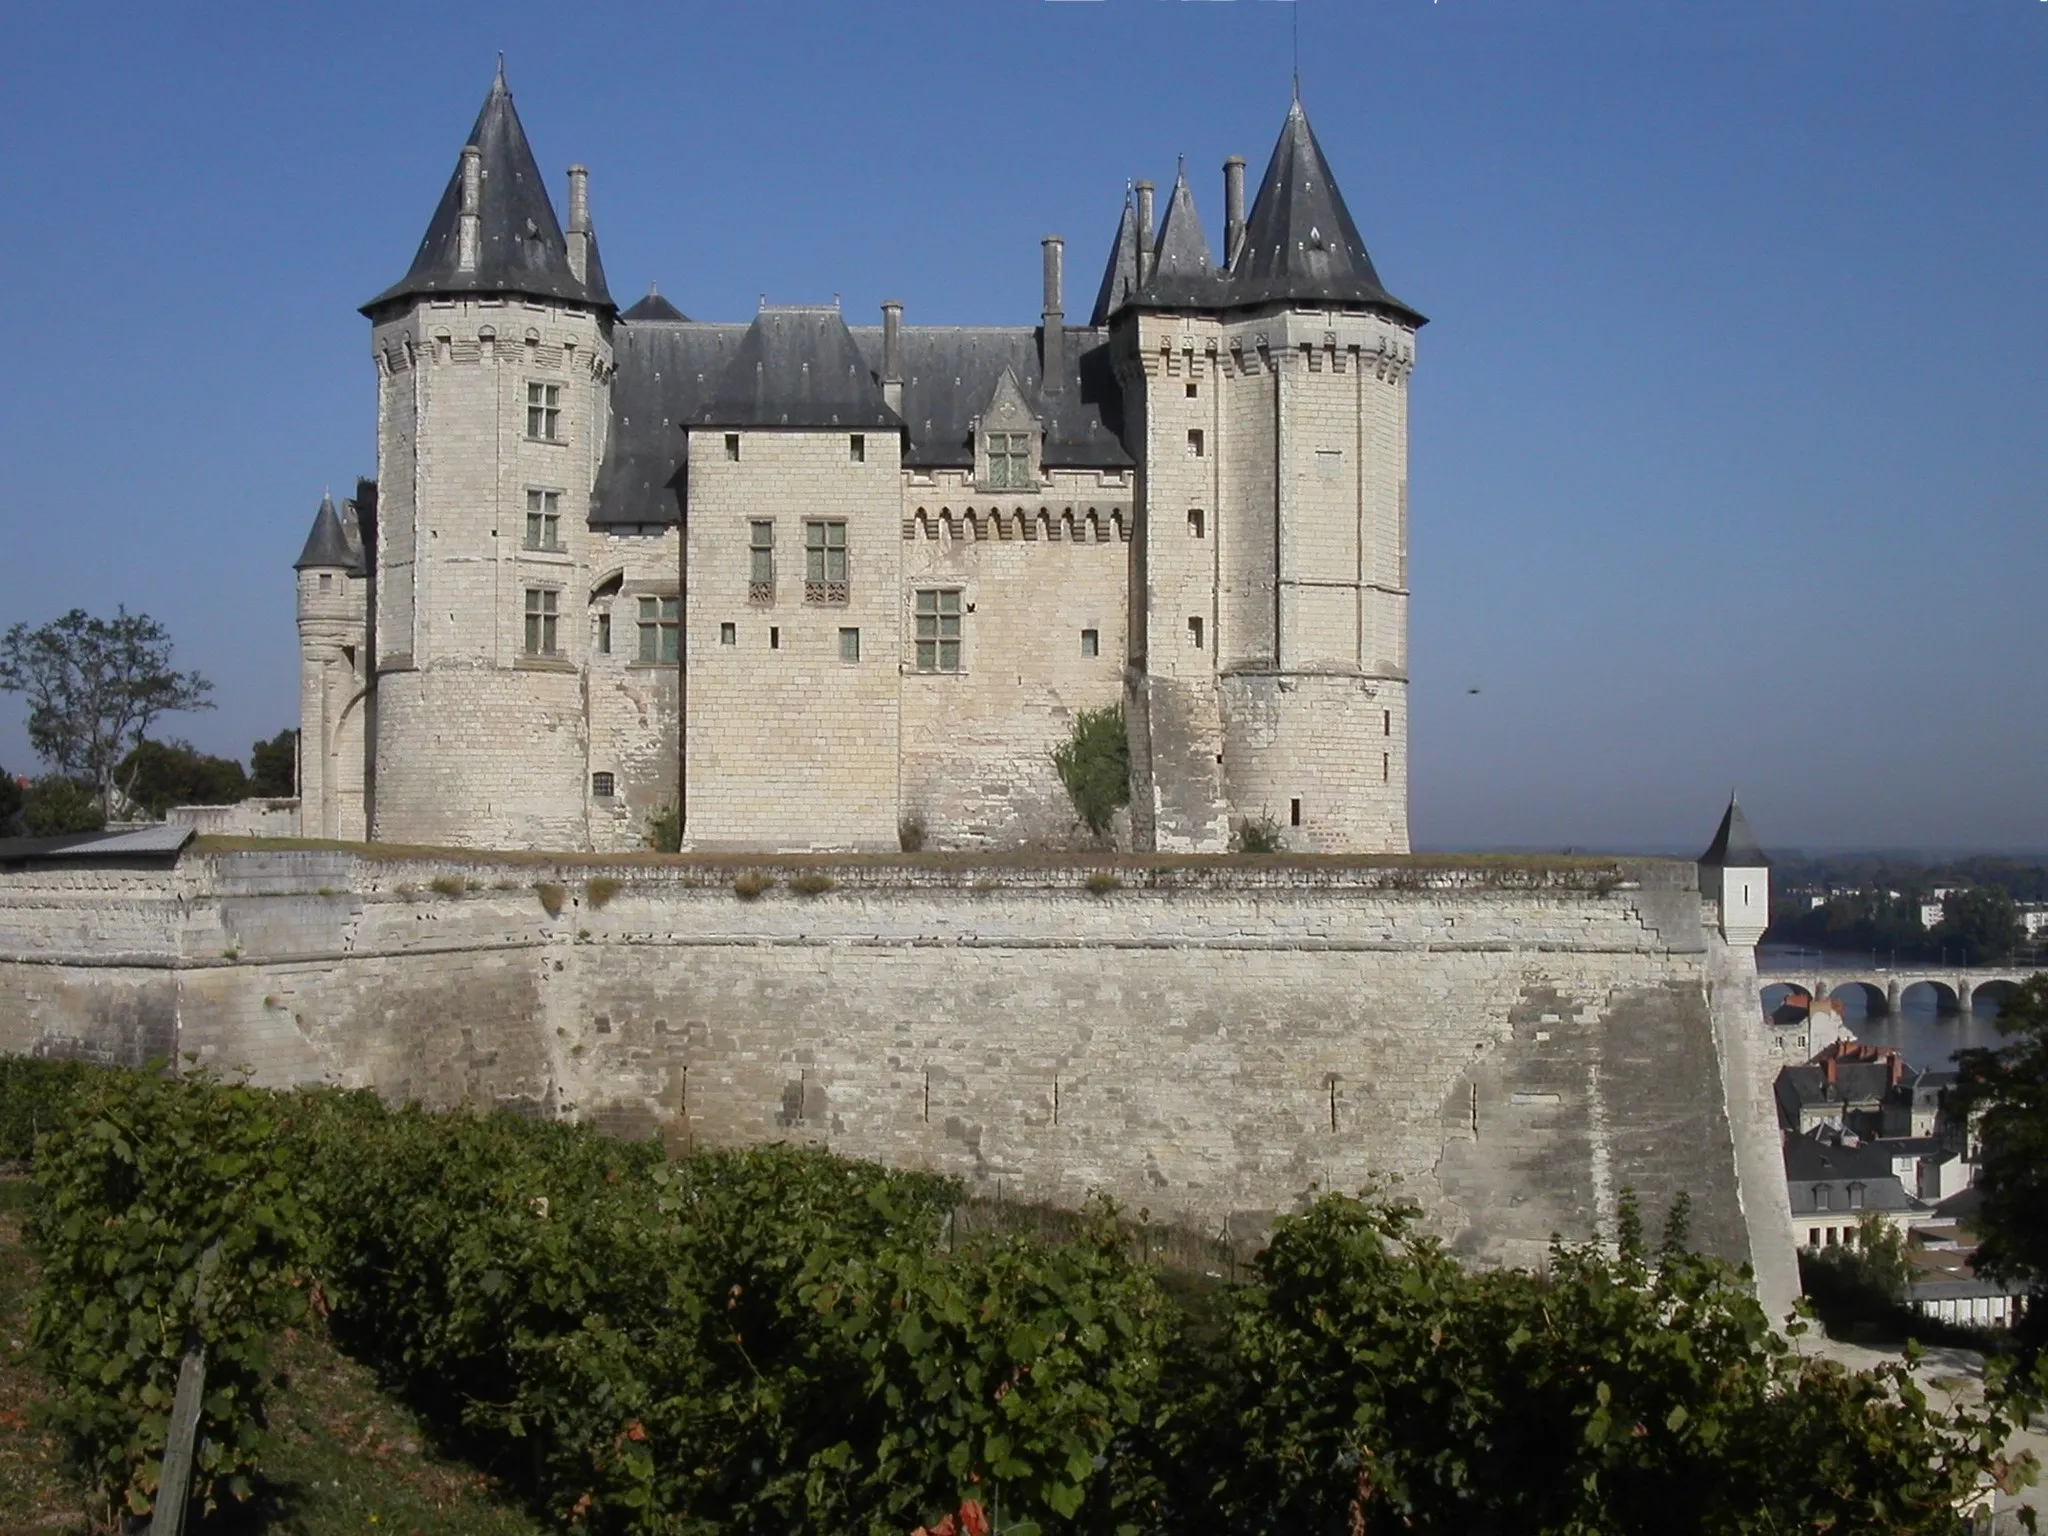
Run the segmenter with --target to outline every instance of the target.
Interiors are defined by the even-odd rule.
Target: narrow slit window
[[[607,610],[599,612],[596,616],[594,648],[600,654],[609,654],[611,650],[611,613]]]
[[[736,433],[729,433],[724,435],[724,450],[726,461],[737,462],[741,460],[741,442],[740,435]]]
[[[1205,512],[1201,509],[1189,509],[1187,515],[1187,525],[1189,536],[1195,539],[1201,539],[1205,537]]]
[[[1390,783],[1390,754],[1383,752],[1383,783]]]
[[[736,631],[736,624],[732,622],[722,622],[720,628],[720,645],[725,646],[735,646],[737,638]]]
[[[771,650],[780,650],[780,628],[771,626],[769,633]]]
[[[849,457],[851,462],[858,463],[864,463],[866,459],[866,440],[864,434],[852,434],[849,438]]]
[[[1191,649],[1200,650],[1204,648],[1204,624],[1201,616],[1190,616],[1187,621],[1188,642]]]
[[[1199,459],[1205,457],[1205,440],[1203,431],[1199,429],[1189,429],[1187,433],[1187,457]]]
[[[1099,632],[1093,628],[1081,630],[1081,654],[1086,658],[1093,658],[1099,655]]]
[[[1383,736],[1387,737],[1391,736],[1391,710],[1383,710]]]
[[[856,627],[842,627],[839,631],[839,656],[842,663],[858,663],[860,659],[860,630]]]
[[[1290,826],[1297,827],[1302,826],[1302,802],[1300,798],[1293,798],[1290,802]]]

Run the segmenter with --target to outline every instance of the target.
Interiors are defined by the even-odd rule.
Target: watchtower
[[[456,845],[582,847],[588,841],[586,717],[581,667],[587,646],[590,493],[606,447],[614,313],[590,221],[586,171],[568,170],[568,232],[563,233],[500,68],[406,276],[365,305],[378,379],[378,515],[376,533],[376,787],[369,834],[377,840]]]

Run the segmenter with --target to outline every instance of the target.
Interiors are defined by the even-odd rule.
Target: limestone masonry
[[[677,813],[689,849],[893,849],[920,828],[933,847],[999,848],[1064,841],[1075,821],[1048,755],[1081,710],[1122,703],[1134,755],[1130,843],[1145,851],[1222,851],[1242,822],[1271,822],[1294,851],[1407,850],[1407,382],[1422,317],[1384,290],[1298,101],[1247,210],[1243,160],[1225,164],[1223,246],[1214,258],[1183,175],[1155,227],[1152,184],[1135,184],[1086,325],[1067,325],[1062,241],[1048,238],[1038,327],[916,327],[891,303],[876,326],[849,326],[836,308],[768,307],[747,323],[696,323],[655,293],[620,313],[605,283],[582,167],[570,168],[565,232],[500,75],[405,277],[365,306],[377,379],[378,474],[340,508],[324,502],[298,564],[304,836],[445,846],[614,850],[642,847],[653,816]]]
[[[581,1115],[623,1132],[731,1143],[810,1139],[842,1153],[960,1175],[979,1191],[1073,1204],[1098,1187],[1157,1217],[1250,1233],[1309,1190],[1392,1180],[1462,1252],[1487,1261],[1537,1262],[1550,1236],[1612,1236],[1620,1192],[1635,1189],[1653,1221],[1685,1190],[1705,1248],[1760,1264],[1768,1298],[1789,1302],[1791,1256],[1750,950],[1724,942],[1687,863],[1130,862],[1091,868],[992,861],[634,862],[418,858],[307,850],[200,854],[149,869],[80,859],[0,870],[0,1050],[133,1061],[176,1053],[265,1082],[370,1085],[390,1097]],[[776,882],[751,901],[748,872]]]

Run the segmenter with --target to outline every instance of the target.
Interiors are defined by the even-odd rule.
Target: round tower
[[[366,305],[379,381],[375,798],[369,835],[378,840],[454,846],[587,847],[584,701],[590,498],[608,422],[613,308],[590,226],[584,169],[570,168],[568,232],[559,223],[500,71],[406,277]]]
[[[323,497],[305,546],[295,565],[301,669],[299,772],[300,834],[307,837],[359,841],[365,838],[366,741],[368,648],[368,594],[362,542],[355,529],[353,504],[346,524],[329,496]]]

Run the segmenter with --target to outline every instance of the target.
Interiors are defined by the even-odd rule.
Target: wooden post
[[[180,1368],[148,1536],[184,1536],[206,1373],[206,1349],[199,1332],[207,1312],[207,1285],[219,1258],[219,1245],[217,1241],[201,1254],[196,1281],[192,1321],[187,1330],[187,1345]]]

